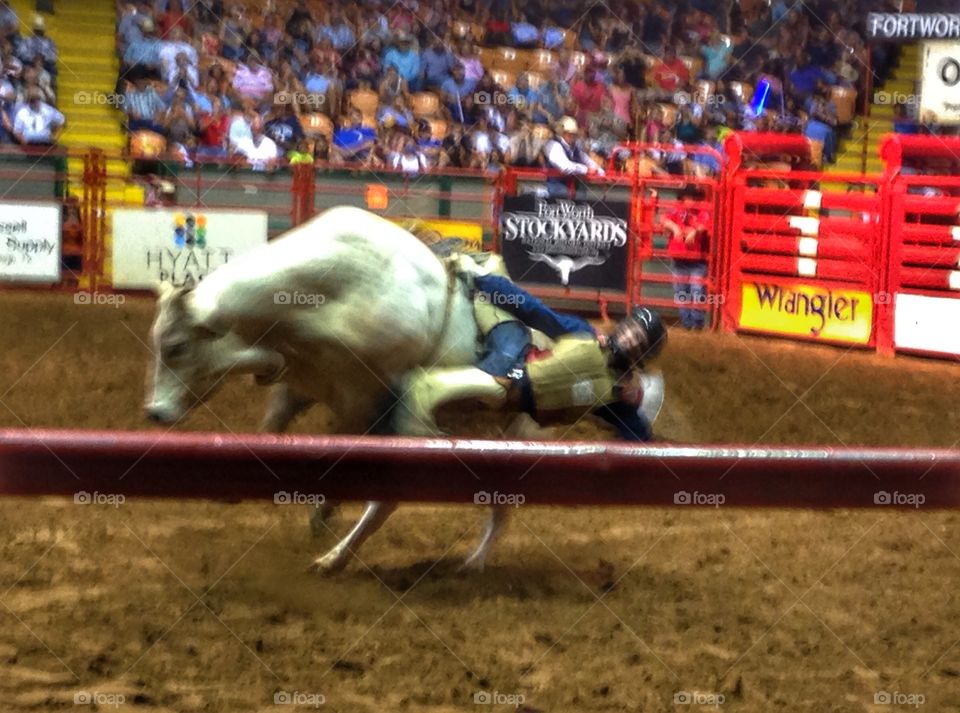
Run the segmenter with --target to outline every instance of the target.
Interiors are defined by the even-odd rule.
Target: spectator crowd
[[[17,15],[6,2],[0,2],[0,65],[2,72],[0,79],[0,143],[47,146],[55,144],[65,122],[64,116],[55,108],[56,94],[57,49],[54,42],[46,35],[46,25],[42,15],[34,17],[28,31],[26,26],[22,27]]]
[[[631,140],[657,144],[636,165],[647,173],[710,175],[720,168],[714,153],[688,153],[683,146],[700,145],[720,150],[725,133],[735,130],[801,132],[821,146],[825,161],[834,159],[838,133],[852,118],[869,59],[863,33],[867,11],[881,10],[875,0],[813,0],[803,3],[712,0],[609,0],[535,0],[522,4],[509,0],[362,0],[358,3],[268,0],[259,3],[216,0],[143,0],[118,3],[117,44],[121,59],[120,91],[130,132],[162,135],[167,150],[184,159],[242,160],[257,168],[270,168],[282,161],[317,161],[419,172],[440,166],[495,171],[503,165],[543,166],[544,148],[561,122],[571,138],[597,165],[605,165],[618,143]],[[877,54],[872,65],[881,70],[895,59]]]

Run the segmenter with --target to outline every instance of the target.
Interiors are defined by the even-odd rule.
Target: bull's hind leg
[[[347,563],[351,554],[355,553],[366,540],[383,525],[396,508],[396,503],[371,501],[367,503],[363,514],[354,528],[333,548],[314,562],[312,569],[323,574],[330,574],[335,573],[343,569]]]
[[[491,513],[480,542],[477,548],[465,561],[461,570],[482,571],[489,552],[510,521],[510,513],[509,506],[492,506]],[[550,432],[542,428],[527,414],[520,413],[512,421],[504,432],[504,437],[514,439],[524,440],[549,438]]]
[[[509,508],[504,506],[492,506],[491,513],[480,542],[476,550],[469,556],[461,567],[462,570],[479,571],[483,570],[488,553],[507,524],[510,517]]]

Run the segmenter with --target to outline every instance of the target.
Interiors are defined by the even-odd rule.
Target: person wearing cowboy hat
[[[419,79],[421,64],[420,56],[413,44],[413,39],[406,31],[401,31],[396,34],[392,45],[384,54],[382,65],[385,71],[391,66],[395,67],[400,77],[404,79],[411,91],[418,91],[420,86]]]
[[[547,189],[550,197],[570,198],[566,176],[604,175],[604,171],[587,153],[578,143],[579,127],[576,120],[570,116],[564,116],[554,126],[554,137],[545,143],[543,153],[547,168],[554,172],[559,172],[562,176],[552,175],[547,180]]]
[[[53,40],[46,35],[46,27],[44,18],[37,14],[32,21],[33,34],[20,40],[16,48],[16,56],[26,65],[31,65],[38,56],[43,58],[44,68],[52,75],[56,75],[57,50]]]
[[[151,80],[160,80],[160,52],[163,44],[157,36],[154,21],[148,16],[144,16],[139,24],[141,36],[128,44],[123,56],[123,66],[120,75],[132,81],[141,76]]]

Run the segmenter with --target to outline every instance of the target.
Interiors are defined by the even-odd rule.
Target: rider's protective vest
[[[617,374],[608,367],[608,356],[594,337],[582,335],[572,335],[559,338],[548,356],[528,362],[526,368],[533,394],[535,407],[538,413],[564,412],[573,415],[583,415],[618,399],[616,392]]]

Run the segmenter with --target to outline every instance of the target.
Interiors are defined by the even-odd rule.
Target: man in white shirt
[[[169,33],[169,37],[162,40],[159,54],[162,74],[167,82],[171,82],[173,77],[177,75],[178,60],[181,55],[185,55],[189,65],[195,69],[198,65],[198,52],[186,39],[182,29],[178,26],[174,26]]]
[[[258,117],[251,125],[252,138],[248,139],[242,139],[236,146],[236,152],[248,160],[252,169],[260,171],[272,169],[276,165],[279,155],[277,144],[265,134],[263,121]]]
[[[401,151],[393,152],[390,158],[390,166],[395,169],[401,171],[407,175],[414,175],[426,170],[428,170],[429,166],[425,155],[419,150],[413,138],[407,137],[405,140]]]
[[[14,118],[13,130],[14,136],[21,144],[38,145],[51,145],[55,143],[57,135],[65,123],[65,118],[57,109],[43,102],[39,88],[31,88],[28,94],[27,103],[18,110]]]
[[[235,151],[239,143],[246,140],[252,140],[253,136],[252,131],[252,124],[259,118],[254,108],[254,103],[250,100],[244,100],[241,109],[235,112],[228,129],[228,140],[231,151]]]
[[[575,119],[569,116],[565,116],[558,121],[554,131],[554,138],[547,141],[544,147],[544,155],[548,169],[559,172],[566,176],[604,175],[604,170],[578,145],[577,138],[580,129]],[[552,197],[569,198],[569,190],[566,178],[553,176],[547,179],[548,194]]]

